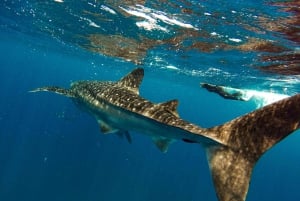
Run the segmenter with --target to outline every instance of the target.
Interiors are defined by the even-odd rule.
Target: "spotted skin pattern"
[[[79,81],[72,84],[70,89],[65,89],[58,87],[44,87],[36,89],[30,92],[49,91],[70,97],[79,105],[95,116],[98,122],[105,131],[120,131],[125,132],[128,138],[128,130],[136,130],[142,133],[144,132],[153,137],[156,144],[161,151],[165,152],[169,144],[174,140],[182,140],[186,142],[202,144],[207,153],[208,160],[217,195],[219,201],[245,201],[248,190],[253,168],[258,160],[266,151],[300,127],[300,94],[279,101],[228,122],[222,125],[209,128],[202,128],[196,125],[181,119],[177,111],[178,101],[174,100],[156,104],[139,96],[139,87],[144,75],[144,70],[141,68],[137,68],[117,82],[103,81]]]

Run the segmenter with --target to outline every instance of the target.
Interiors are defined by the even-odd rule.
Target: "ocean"
[[[299,3],[295,1],[248,0],[231,2],[221,1],[117,1],[111,0],[69,1],[65,0],[43,1],[11,1],[3,0],[0,10],[0,54],[1,60],[0,77],[0,201],[148,201],[152,200],[163,201],[218,201],[207,162],[205,150],[199,145],[179,141],[172,144],[166,154],[160,152],[150,138],[140,133],[131,132],[132,144],[112,134],[102,134],[94,118],[80,109],[69,98],[49,93],[28,93],[33,89],[44,86],[59,86],[68,88],[72,82],[79,80],[94,80],[117,81],[132,70],[139,67],[145,69],[145,76],[140,89],[141,96],[155,103],[159,103],[174,99],[179,99],[178,111],[181,118],[205,128],[219,125],[257,109],[260,99],[245,101],[225,99],[202,88],[199,83],[204,83],[292,96],[300,91],[299,64]],[[246,201],[300,201],[300,132],[296,131],[264,154],[254,168]]]

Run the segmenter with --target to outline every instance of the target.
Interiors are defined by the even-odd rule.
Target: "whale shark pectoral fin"
[[[125,135],[126,140],[131,144],[132,143],[132,139],[129,132],[127,131],[123,131],[113,127],[106,123],[101,120],[98,120],[99,125],[101,133],[106,134],[116,134],[120,137],[123,138]]]
[[[75,96],[72,92],[71,90],[65,89],[60,87],[54,86],[49,86],[47,87],[43,87],[37,88],[33,90],[29,91],[30,92],[39,92],[44,91],[53,92],[57,94],[63,95],[69,97],[75,97]]]
[[[132,139],[130,133],[127,131],[119,131],[116,133],[120,138],[124,138],[124,135],[129,144],[132,144]]]
[[[101,133],[106,134],[111,134],[115,133],[119,131],[118,129],[114,128],[107,124],[102,121],[98,121]]]
[[[141,68],[137,68],[124,77],[119,81],[118,80],[117,84],[130,90],[137,94],[139,94],[139,87],[143,79],[144,75],[144,70]]]
[[[159,137],[153,137],[152,139],[157,148],[162,152],[165,153],[168,151],[169,146],[173,141],[172,139]]]
[[[130,133],[127,131],[125,131],[124,134],[127,140],[131,145],[132,143],[132,139]]]

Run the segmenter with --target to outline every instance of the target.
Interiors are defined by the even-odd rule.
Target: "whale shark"
[[[207,154],[207,158],[217,197],[219,201],[245,201],[248,190],[253,168],[261,156],[272,147],[300,127],[300,94],[295,95],[268,105],[259,109],[220,125],[209,128],[203,128],[197,125],[182,119],[177,111],[178,103],[176,99],[160,103],[154,103],[144,98],[139,95],[139,88],[144,76],[144,70],[141,68],[137,68],[117,81],[78,81],[73,83],[69,89],[53,86],[37,88],[30,92],[48,91],[63,95],[71,98],[76,104],[95,117],[99,125],[101,132],[105,134],[114,134],[125,136],[128,141],[131,142],[131,137],[129,131],[133,131],[150,136],[157,147],[163,152],[167,152],[169,146],[173,142],[177,140],[183,141],[189,143],[198,143],[203,147]]]
[[[237,100],[244,101],[252,101],[256,104],[256,108],[259,108],[285,98],[290,97],[289,95],[271,92],[266,91],[262,91],[250,89],[240,89],[226,86],[209,84],[210,83],[200,83],[200,86],[210,92],[213,92],[217,94],[225,99]]]

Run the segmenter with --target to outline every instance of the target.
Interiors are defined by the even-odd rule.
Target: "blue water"
[[[258,51],[241,51],[238,47],[249,37],[279,41],[280,45],[290,48],[278,55],[299,52],[299,44],[280,33],[270,30],[260,33],[264,28],[249,18],[254,15],[260,15],[271,20],[281,19],[292,15],[265,1],[239,1],[230,5],[217,1],[174,1],[164,4],[154,1],[148,2],[143,6],[154,9],[157,15],[160,8],[165,16],[194,26],[193,34],[202,32],[199,36],[182,39],[179,47],[170,42],[145,48],[147,53],[139,55],[139,63],[130,57],[110,54],[119,50],[113,47],[109,53],[105,50],[97,51],[87,48],[87,34],[101,34],[108,38],[113,35],[129,38],[143,37],[155,41],[172,38],[183,31],[186,35],[191,32],[190,28],[158,21],[157,25],[169,29],[169,33],[159,30],[147,30],[136,26],[136,22],[143,20],[119,8],[131,9],[135,4],[131,2],[117,3],[113,1],[67,1],[63,2],[47,1],[3,1],[0,14],[0,54],[1,60],[0,77],[0,201],[116,201],[120,200],[141,201],[155,200],[160,201],[217,201],[204,151],[199,145],[180,142],[173,143],[166,154],[161,153],[147,136],[132,132],[133,144],[114,135],[104,135],[100,133],[97,123],[92,117],[80,110],[68,98],[48,93],[27,93],[32,89],[43,86],[54,85],[68,87],[73,80],[117,80],[134,68],[141,67],[145,68],[145,76],[140,91],[142,96],[154,102],[161,102],[176,98],[181,102],[178,109],[181,117],[204,127],[218,125],[256,109],[255,103],[227,100],[201,89],[199,83],[206,82],[241,88],[248,88],[292,95],[299,92],[300,86],[299,74],[267,73],[259,70],[258,65],[266,66],[270,63],[261,63],[260,56],[273,53]],[[254,169],[247,201],[293,201],[300,200],[300,134],[298,130],[274,147],[261,158]],[[226,48],[207,51],[187,48],[205,32],[210,33],[215,32],[221,36],[202,39],[209,44],[220,45],[222,40],[226,41]],[[101,5],[112,8],[117,14],[101,9]],[[181,12],[184,8],[193,10],[189,12]],[[242,39],[241,43],[229,38]],[[254,29],[245,29],[246,24]],[[88,13],[99,13],[98,17]],[[91,21],[99,26],[91,26]],[[273,63],[285,62],[277,60]]]

